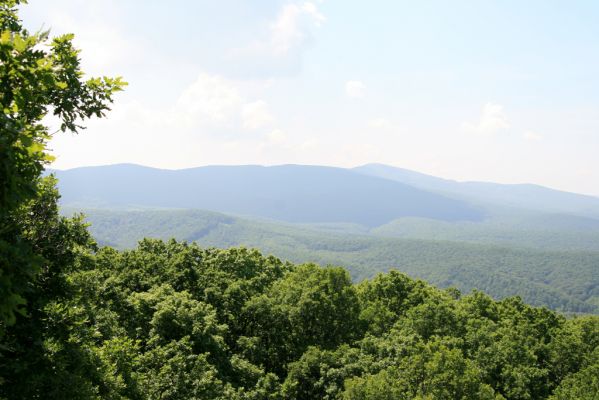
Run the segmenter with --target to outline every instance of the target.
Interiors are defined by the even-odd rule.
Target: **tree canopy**
[[[537,399],[594,398],[599,388],[596,377],[599,343],[599,317],[588,316],[569,319],[548,309],[529,306],[517,297],[496,301],[478,290],[465,295],[454,289],[441,290],[394,270],[354,285],[343,268],[307,264],[293,265],[245,248],[207,249],[183,242],[145,239],[133,250],[119,251],[106,247],[97,250],[74,221],[59,219],[56,223],[68,232],[80,232],[59,241],[71,244],[71,250],[61,253],[65,263],[60,287],[40,282],[35,315],[9,328],[3,344],[10,348],[10,363],[0,363],[0,374],[5,380],[0,395],[9,398],[65,398],[206,399]]]

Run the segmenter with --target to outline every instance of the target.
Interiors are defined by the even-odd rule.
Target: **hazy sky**
[[[130,85],[118,98],[107,120],[90,121],[88,130],[78,136],[60,134],[50,143],[58,158],[53,167],[60,168],[128,162],[164,168],[179,168],[215,164],[277,164],[288,163],[354,166],[370,162],[380,162],[458,180],[483,180],[510,183],[530,182],[599,196],[599,2],[550,0],[444,1],[305,1],[230,0],[190,1],[177,0],[31,0],[20,13],[29,29],[51,28],[53,33],[74,32],[85,70],[93,75],[123,75]]]

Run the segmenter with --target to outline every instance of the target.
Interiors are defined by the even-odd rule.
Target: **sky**
[[[559,189],[599,196],[599,4],[593,0],[410,1],[398,0],[380,1],[328,0],[316,1],[242,0],[197,1],[171,0],[30,0],[19,12],[26,26],[33,31],[50,28],[53,35],[72,32],[81,51],[82,67],[89,76],[122,76],[130,85],[118,96],[107,118],[87,121],[87,129],[78,135],[58,133],[49,144],[58,160],[51,166],[59,169],[126,162],[171,169],[211,165],[258,164],[311,164],[351,167],[373,162],[396,166],[451,179],[519,183],[535,183]]]

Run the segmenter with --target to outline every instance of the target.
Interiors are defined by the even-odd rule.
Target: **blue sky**
[[[31,0],[20,13],[31,30],[50,27],[53,33],[75,32],[85,68],[91,75],[123,75],[130,85],[119,97],[108,119],[90,121],[88,130],[79,136],[59,134],[51,144],[58,158],[54,168],[129,162],[165,168],[179,168],[213,164],[318,164],[350,167],[370,162],[380,162],[458,180],[481,180],[511,183],[529,182],[599,196],[599,23],[599,2],[593,1],[312,1],[195,1]]]

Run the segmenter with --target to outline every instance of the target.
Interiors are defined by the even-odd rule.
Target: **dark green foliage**
[[[60,130],[75,132],[82,128],[79,121],[95,116],[102,117],[109,108],[113,95],[126,84],[118,78],[92,78],[85,81],[79,65],[78,52],[72,45],[73,35],[63,35],[50,40],[48,32],[29,33],[21,24],[16,9],[24,0],[0,0],[0,386],[0,397],[25,399],[30,398],[92,398],[100,392],[104,381],[92,349],[94,334],[78,301],[78,287],[72,284],[71,275],[83,259],[94,250],[94,244],[80,216],[70,219],[59,216],[57,207],[58,195],[53,177],[40,178],[44,167],[53,159],[45,147],[52,135],[42,121],[51,112],[60,122]]]
[[[447,347],[441,340],[437,340],[415,346],[414,353],[408,354],[397,363],[372,375],[366,375],[350,379],[346,383],[346,389],[343,394],[343,399],[464,399],[491,399],[500,398],[490,386],[484,382],[476,364],[470,360],[466,359],[458,348]]]
[[[556,251],[512,248],[457,242],[388,238],[323,232],[301,226],[251,220],[198,210],[138,211],[86,210],[92,233],[100,243],[121,248],[135,247],[135,241],[146,237],[167,238],[174,237],[180,240],[195,241],[204,246],[228,247],[240,245],[257,248],[266,253],[271,253],[297,263],[311,262],[346,266],[355,281],[373,277],[378,272],[396,268],[410,275],[442,287],[454,286],[465,292],[478,288],[498,299],[519,294],[528,303],[547,306],[558,311],[592,313],[599,313],[599,251]],[[599,235],[595,243],[599,246]],[[517,237],[513,240],[525,240]]]
[[[37,197],[21,207],[15,214],[22,237],[42,261],[40,270],[29,282],[22,294],[27,303],[28,313],[17,317],[17,323],[5,326],[0,345],[0,376],[4,382],[1,392],[10,398],[35,398],[43,393],[47,396],[57,398],[62,395],[72,398],[86,398],[95,392],[94,381],[98,382],[93,356],[86,347],[93,333],[85,327],[86,317],[77,300],[77,288],[71,284],[71,275],[79,262],[93,247],[93,242],[80,219],[67,219],[58,215],[57,204],[58,195],[52,178],[46,178],[39,183]]]
[[[251,335],[251,348],[244,349],[252,361],[266,366],[267,370],[282,373],[287,363],[297,359],[310,346],[318,346],[325,349],[332,349],[346,342],[351,342],[361,336],[361,323],[359,319],[359,304],[357,294],[346,271],[340,268],[323,269],[313,264],[306,264],[298,267],[261,296],[254,297],[246,304],[242,316],[248,323],[246,334]],[[247,337],[241,343],[247,343]]]
[[[372,368],[374,358],[364,354],[359,348],[349,346],[345,344],[334,350],[322,350],[316,347],[310,347],[299,360],[290,364],[288,373],[282,387],[282,393],[287,398],[298,399],[336,399],[343,389],[345,381],[352,377],[361,375]]]
[[[146,239],[134,250],[120,252],[105,247],[94,254],[87,251],[74,252],[63,274],[64,289],[43,312],[48,316],[14,328],[14,332],[36,331],[44,346],[39,350],[21,348],[1,370],[7,384],[0,387],[0,395],[9,398],[33,398],[43,392],[46,398],[60,398],[215,399],[536,399],[593,398],[596,383],[599,319],[594,317],[567,319],[547,309],[530,307],[517,297],[496,301],[478,291],[463,296],[456,289],[440,290],[394,271],[354,285],[345,269],[334,267],[323,268],[313,264],[291,265],[242,247],[225,250],[203,249],[194,244]],[[45,360],[36,366],[36,380],[26,379],[32,369],[31,360]],[[12,345],[24,341],[13,335]],[[83,242],[79,248],[91,248]],[[77,382],[75,388],[65,382]],[[39,320],[56,322],[39,324]]]
[[[554,395],[549,398],[552,400],[564,400],[568,399],[587,400],[593,400],[597,399],[599,392],[599,349],[595,347],[595,351],[589,355],[585,361],[585,365],[578,371],[566,377],[561,383],[555,391]]]
[[[28,284],[44,266],[44,260],[31,246],[30,240],[23,235],[17,214],[24,204],[34,199],[38,193],[39,178],[45,165],[54,158],[46,152],[46,144],[52,135],[41,120],[51,111],[59,120],[61,130],[77,132],[79,121],[93,116],[102,117],[109,108],[114,93],[121,89],[125,83],[118,78],[93,78],[85,81],[79,65],[78,52],[72,45],[73,35],[63,35],[50,40],[48,32],[40,32],[32,34],[22,27],[15,8],[25,1],[15,0],[1,0],[0,5],[0,337],[4,326],[15,324],[15,312],[25,316],[25,293],[28,289]]]

